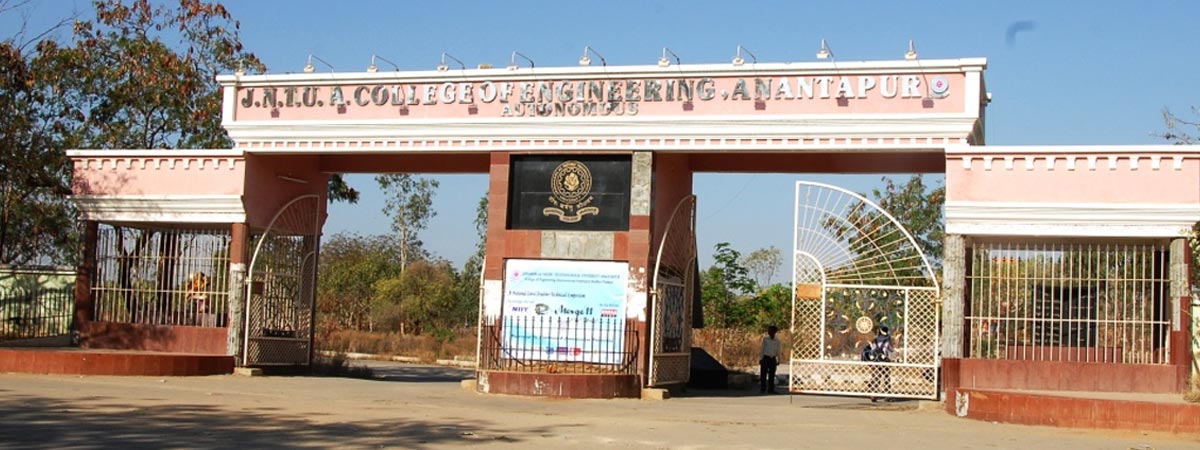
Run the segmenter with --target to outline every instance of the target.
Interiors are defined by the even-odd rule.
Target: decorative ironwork
[[[265,230],[254,238],[254,252],[248,272],[244,364],[249,366],[260,365],[302,365],[310,363],[313,331],[313,315],[315,311],[315,294],[321,206],[317,195],[305,195],[292,200],[278,212]]]
[[[890,215],[868,199],[847,190],[819,183],[797,182],[796,189],[793,271],[792,346],[789,387],[792,392],[826,393],[888,397],[936,398],[937,394],[938,340],[938,286],[932,267],[909,232]],[[863,361],[863,351],[884,326],[888,327],[894,351],[889,361]]]
[[[590,374],[637,374],[637,360],[639,343],[636,321],[624,319],[551,317],[539,316],[485,317],[481,323],[478,367],[482,370],[541,373]],[[621,337],[608,342],[621,342],[620,346],[596,347],[582,344],[583,341],[594,341],[595,336],[607,336],[615,334]],[[589,348],[587,355],[573,354],[572,349]],[[505,340],[505,330],[523,330],[518,336],[510,332]],[[546,336],[556,336],[555,341],[545,342]],[[570,330],[570,333],[556,333],[555,330]]]
[[[690,376],[692,302],[695,286],[696,245],[695,240],[695,216],[696,198],[693,194],[680,201],[673,212],[661,241],[656,261],[652,291],[651,338],[649,378],[649,385],[653,386],[686,383]]]
[[[971,250],[970,272],[967,278],[970,299],[966,315],[968,358],[1110,363],[1125,364],[1168,364],[1170,352],[1169,328],[1171,317],[1169,296],[1168,248],[1153,243],[1131,244],[1101,243],[990,243],[975,243]]]
[[[228,319],[230,230],[226,229],[184,229],[164,227],[137,227],[113,224],[101,224],[98,229],[96,247],[96,270],[93,276],[91,289],[94,300],[94,320],[108,322],[215,327],[226,327]]]

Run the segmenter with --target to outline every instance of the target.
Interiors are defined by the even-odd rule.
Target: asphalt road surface
[[[918,402],[875,403],[859,398],[815,396],[759,396],[756,391],[689,391],[686,396],[663,401],[619,400],[560,400],[477,394],[460,389],[459,380],[473,375],[467,370],[430,366],[372,363],[377,379],[218,376],[184,378],[41,376],[0,373],[0,448],[119,448],[123,449],[194,448],[390,448],[423,449],[461,447],[485,448],[782,449],[1121,449],[1200,449],[1200,437],[1155,433],[1078,430],[999,424],[960,419],[939,411],[917,409]]]

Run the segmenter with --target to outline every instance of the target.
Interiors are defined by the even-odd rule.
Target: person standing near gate
[[[767,332],[767,336],[763,338],[761,346],[760,357],[760,393],[767,393],[776,394],[775,386],[776,384],[776,369],[778,365],[781,348],[780,341],[775,338],[778,328],[775,326],[769,326]]]
[[[879,364],[891,362],[892,346],[891,338],[888,326],[880,326],[879,333],[868,346],[868,352],[863,356],[868,356],[868,360],[874,363],[871,368],[871,379],[869,385],[870,390],[876,393],[890,391],[891,387],[890,374],[890,368],[885,364]],[[872,402],[876,401],[877,397],[871,397]]]

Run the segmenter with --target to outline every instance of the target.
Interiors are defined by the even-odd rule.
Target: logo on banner
[[[553,172],[551,176],[551,193],[550,202],[553,206],[544,208],[542,213],[546,216],[554,216],[564,223],[578,223],[584,216],[599,214],[600,208],[591,205],[595,197],[591,195],[592,177],[589,169],[581,161],[569,160],[560,164]]]

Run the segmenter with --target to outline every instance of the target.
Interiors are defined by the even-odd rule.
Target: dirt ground
[[[816,396],[760,396],[755,392],[690,391],[686,396],[663,401],[617,400],[554,400],[478,394],[459,389],[459,380],[472,374],[468,371],[439,367],[373,363],[379,380],[297,377],[260,377],[220,376],[187,378],[0,375],[0,448],[394,448],[425,449],[454,447],[501,448],[800,449],[982,449],[1005,448],[1038,449],[1200,449],[1200,436],[1129,432],[1075,430],[999,424],[960,419],[938,411],[919,410],[917,402],[871,403],[866,399]]]

